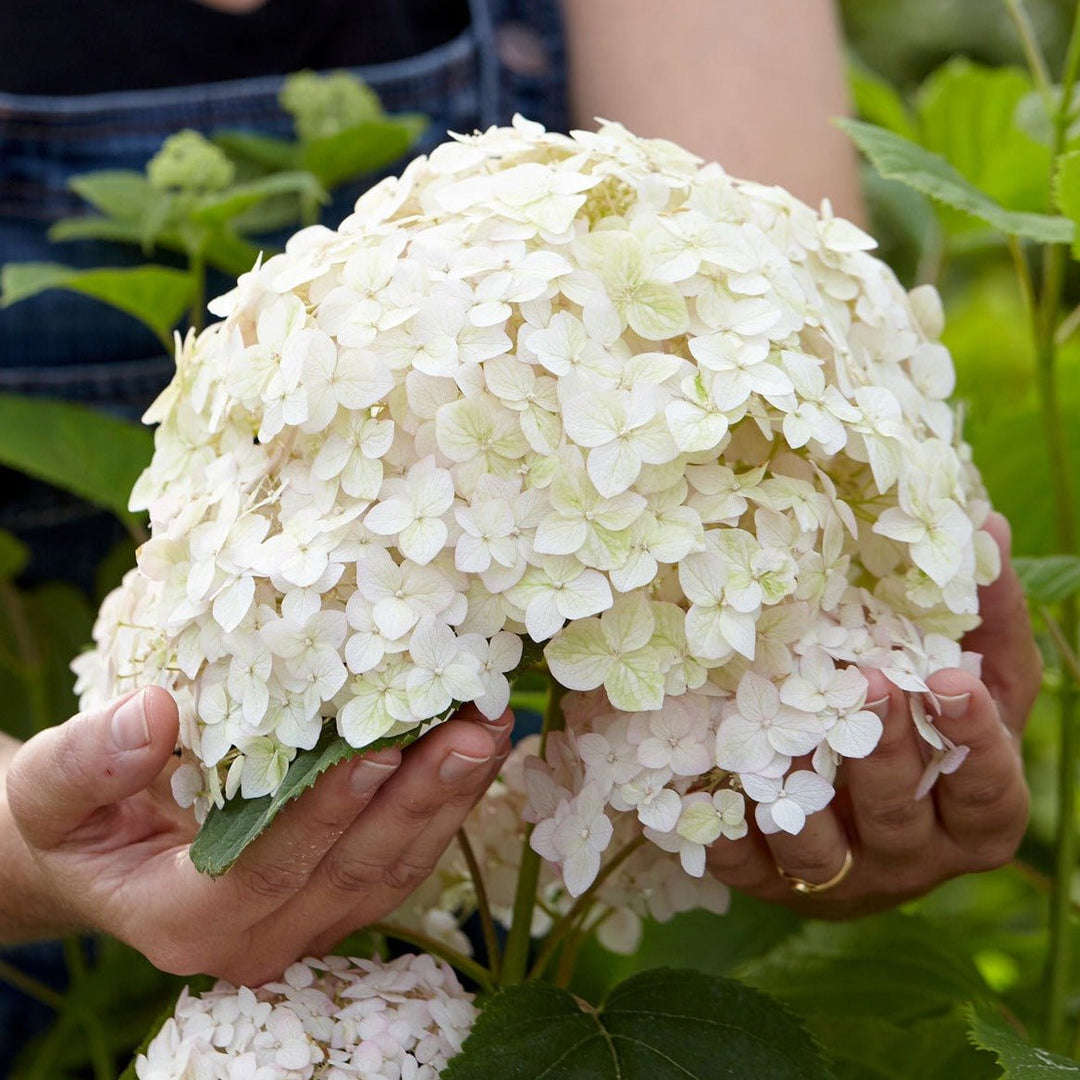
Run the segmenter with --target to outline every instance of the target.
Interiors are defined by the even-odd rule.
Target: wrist
[[[79,928],[79,921],[56,885],[45,872],[39,860],[23,838],[9,807],[7,795],[8,768],[20,744],[0,732],[0,944],[23,942],[59,936]]]

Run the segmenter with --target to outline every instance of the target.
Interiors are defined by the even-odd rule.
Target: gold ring
[[[777,870],[780,876],[786,880],[794,892],[801,895],[814,895],[823,893],[833,889],[842,883],[848,876],[852,869],[854,860],[850,846],[846,851],[842,865],[835,875],[827,881],[820,883],[814,883],[798,877],[777,866]]]

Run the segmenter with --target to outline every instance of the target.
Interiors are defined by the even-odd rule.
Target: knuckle
[[[244,883],[249,891],[259,896],[271,898],[285,898],[295,893],[305,884],[307,876],[304,872],[284,863],[262,862],[247,869],[245,874]]]
[[[861,816],[864,824],[876,832],[888,836],[901,838],[910,832],[922,813],[922,806],[911,797],[900,800],[892,800],[867,808]]]
[[[455,796],[442,797],[433,792],[419,797],[403,799],[396,805],[395,809],[403,826],[411,828],[428,823],[442,807],[454,801]]]
[[[327,882],[332,889],[339,892],[350,893],[365,892],[382,884],[386,875],[385,863],[352,857],[335,857],[326,862],[324,871]]]
[[[421,884],[428,877],[432,870],[432,866],[420,863],[412,863],[402,858],[387,869],[384,879],[386,885],[394,891],[404,891],[411,892]]]

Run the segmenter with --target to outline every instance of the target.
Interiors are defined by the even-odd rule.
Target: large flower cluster
[[[408,955],[386,962],[331,956],[321,960],[308,959],[289,966],[280,983],[269,983],[255,990],[219,982],[211,991],[193,997],[185,987],[173,1013],[134,1064],[139,1080],[306,1080],[433,1080],[462,1045],[478,1013],[449,968],[426,955]]]
[[[742,833],[747,794],[762,828],[795,830],[830,798],[837,761],[870,753],[882,730],[856,665],[879,667],[903,689],[923,694],[929,673],[962,660],[956,641],[977,622],[976,587],[997,574],[997,549],[981,526],[989,509],[946,400],[954,381],[933,289],[904,293],[859,228],[773,188],[737,180],[666,142],[640,140],[613,123],[567,138],[523,120],[445,144],[364,195],[339,230],[305,229],[213,306],[224,320],[182,344],[175,380],[149,412],[158,448],[131,501],[150,510],[153,538],[139,552],[139,568],[104,606],[95,633],[99,649],[78,662],[85,705],[149,677],[169,685],[181,700],[187,766],[177,773],[177,794],[198,806],[275,791],[296,751],[312,747],[329,724],[356,748],[444,717],[455,702],[475,700],[488,716],[501,712],[526,639],[544,644],[549,671],[579,696],[569,702],[570,727],[534,786],[535,844],[578,893],[593,879],[620,814],[697,875],[708,840]],[[933,753],[928,779],[961,757],[920,710],[915,720]]]

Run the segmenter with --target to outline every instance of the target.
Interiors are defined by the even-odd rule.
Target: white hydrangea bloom
[[[212,990],[194,997],[185,988],[171,1017],[134,1062],[138,1080],[335,1080],[403,1080],[434,1080],[462,1045],[477,1016],[470,994],[464,991],[450,968],[425,954],[403,956],[387,962],[332,956],[319,960],[310,958],[287,967],[282,980],[253,990],[219,981]]]
[[[858,228],[775,189],[736,179],[664,141],[640,140],[615,123],[565,137],[518,118],[513,126],[455,138],[363,196],[338,230],[305,229],[212,306],[223,321],[179,344],[176,376],[146,416],[159,424],[155,457],[133,491],[132,507],[149,509],[153,534],[121,588],[102,604],[93,651],[76,661],[83,708],[147,679],[169,686],[180,700],[185,764],[174,787],[202,815],[215,803],[274,790],[293,756],[333,729],[357,748],[435,722],[466,698],[496,715],[527,638],[543,646],[549,668],[566,688],[569,727],[527,785],[536,841],[576,894],[628,837],[647,836],[650,864],[700,874],[705,837],[738,836],[749,796],[761,827],[795,830],[828,800],[838,761],[872,753],[882,726],[865,704],[867,666],[917,695],[935,670],[963,662],[957,641],[978,622],[976,589],[998,573],[983,489],[945,399],[955,383],[935,294],[925,286],[907,295]],[[934,753],[925,784],[963,759],[917,707],[915,725]],[[672,911],[682,902],[671,888],[657,905]]]

